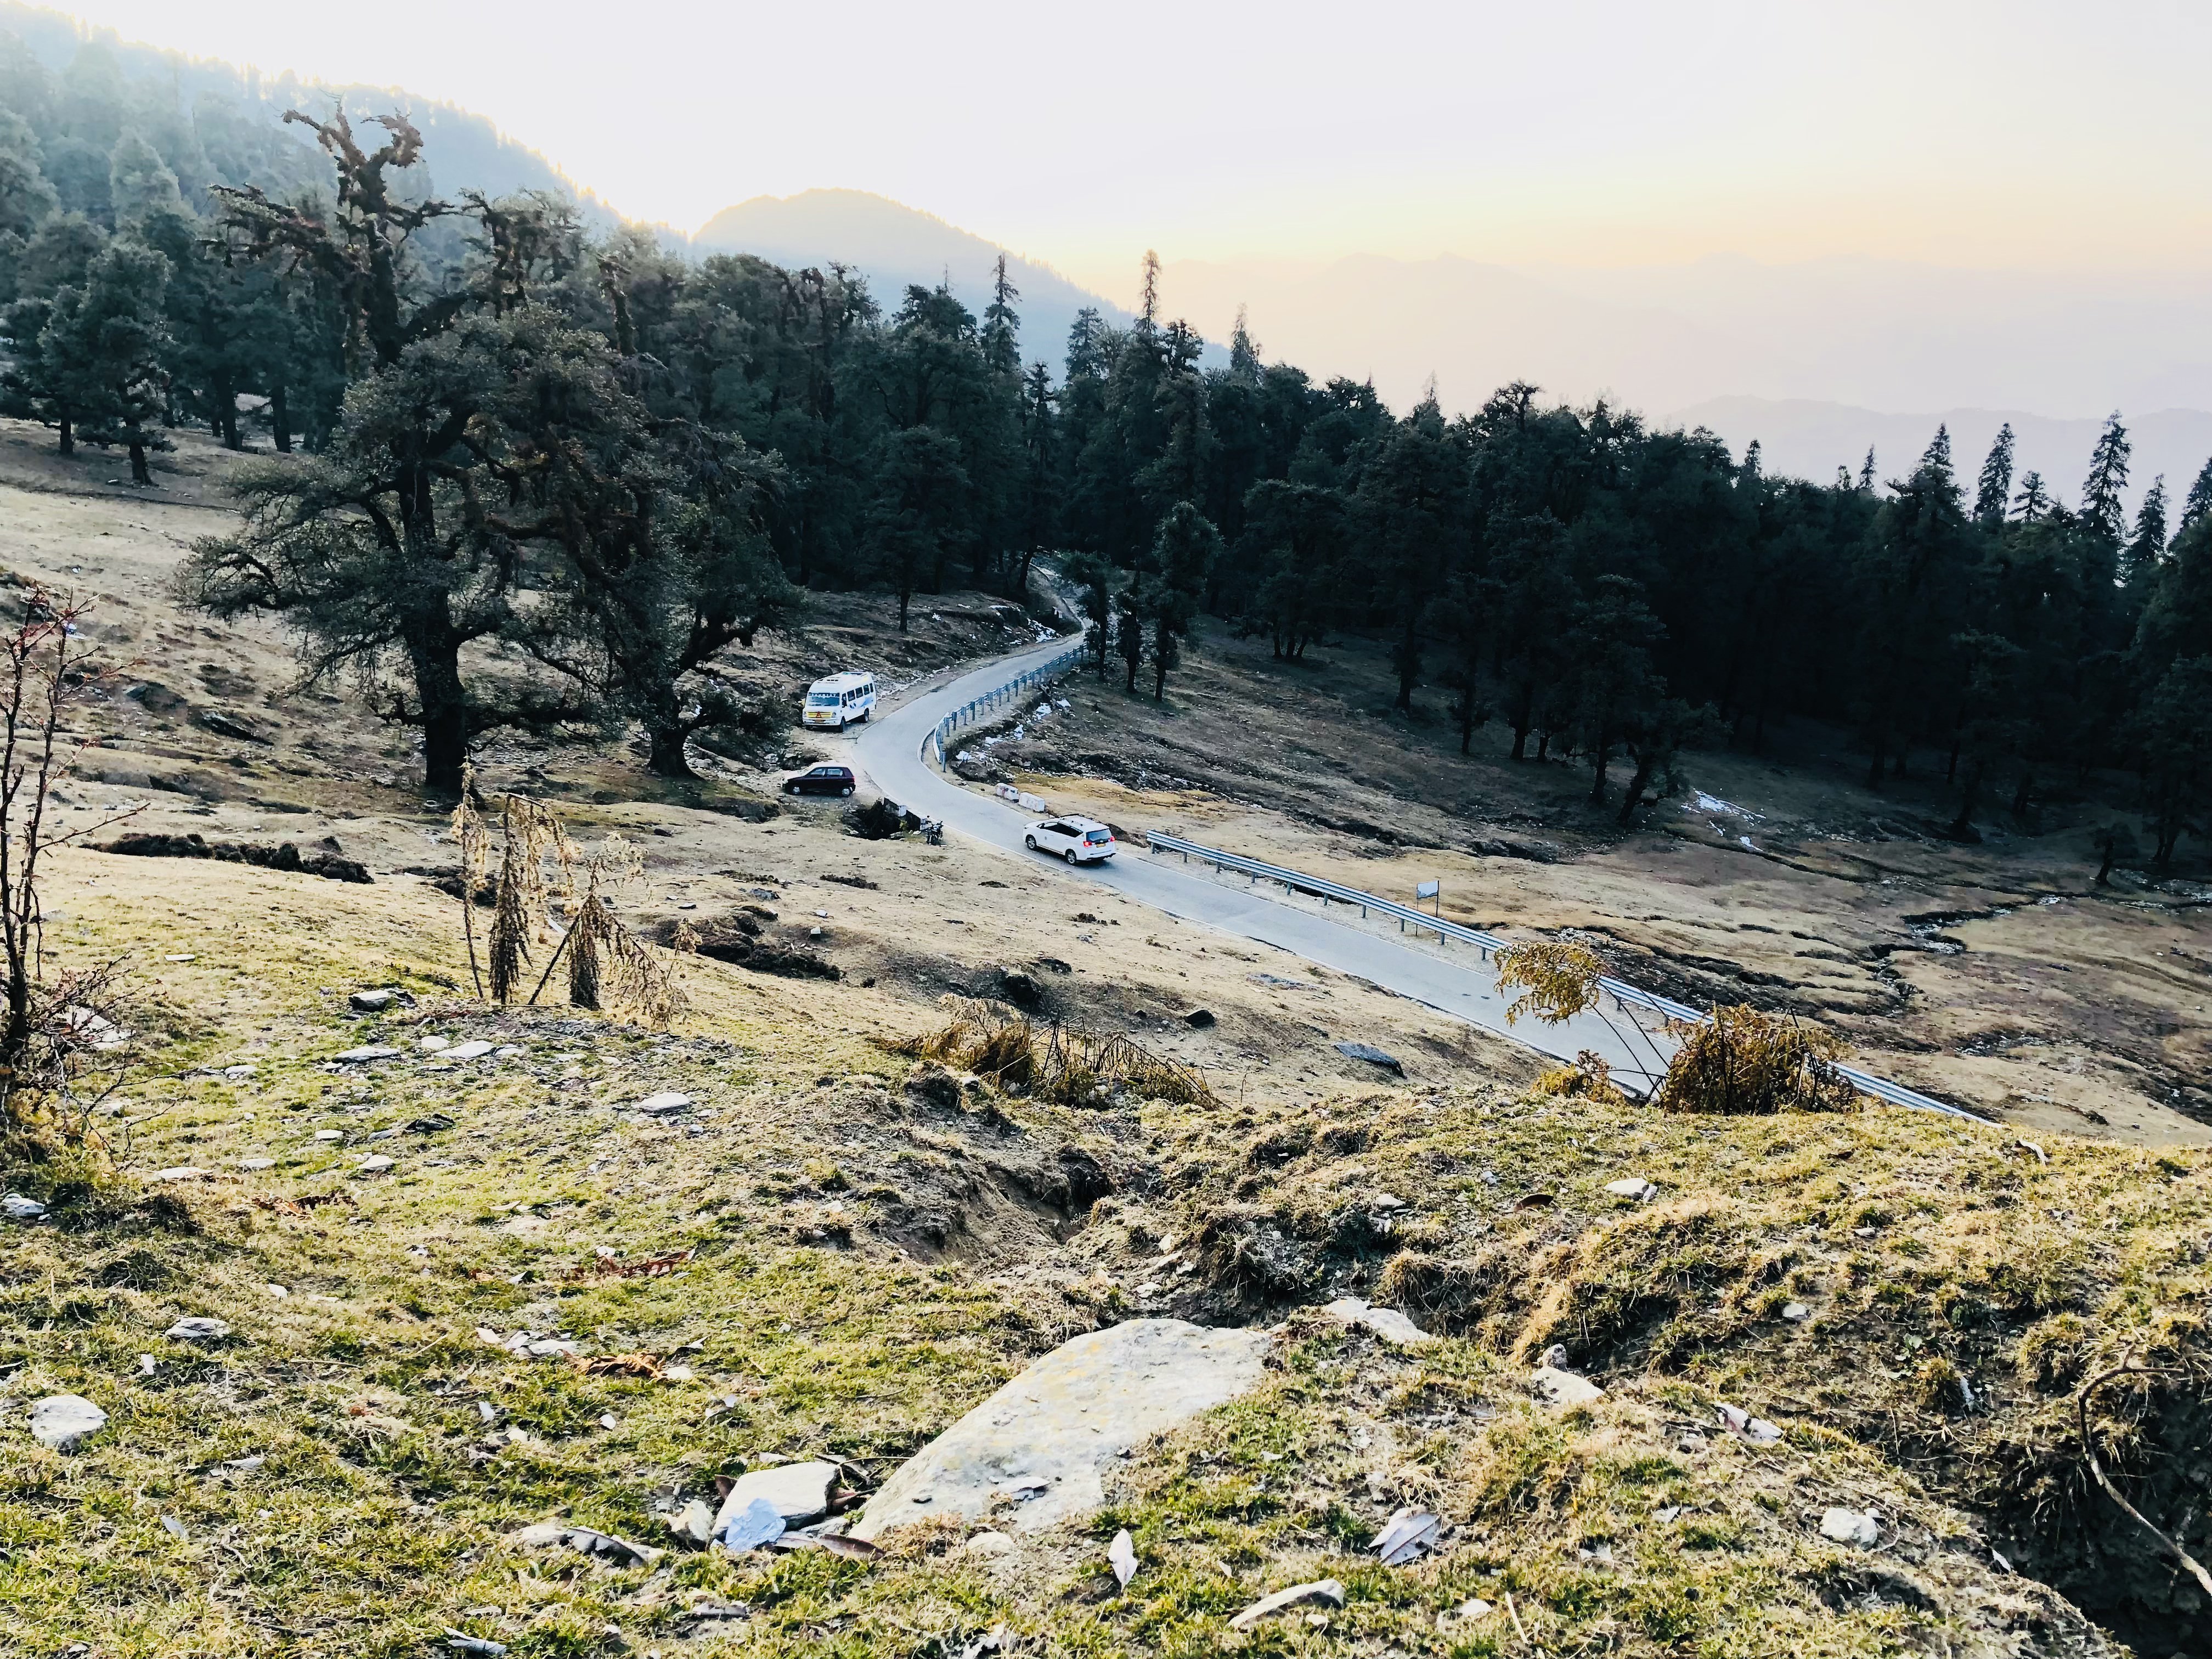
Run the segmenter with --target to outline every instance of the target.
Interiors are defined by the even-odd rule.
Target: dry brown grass
[[[1218,1100],[1197,1068],[1154,1053],[1118,1034],[1087,1033],[1057,1022],[1041,1027],[1025,1017],[983,1002],[947,998],[951,1018],[933,1031],[883,1043],[892,1053],[958,1066],[1006,1092],[1022,1093],[1065,1107],[1105,1105],[1118,1095],[1183,1106],[1216,1106]]]
[[[1788,1016],[1769,1014],[1747,1006],[1717,1008],[1708,1022],[1679,1022],[1671,1029],[1681,1043],[1656,1094],[1656,1103],[1664,1110],[1728,1115],[1796,1110],[1843,1111],[1856,1109],[1858,1092],[1835,1066],[1844,1046],[1834,1035]]]

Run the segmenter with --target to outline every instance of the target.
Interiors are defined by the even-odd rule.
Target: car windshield
[[[833,692],[811,692],[808,700],[810,705],[818,707],[835,707],[840,702],[839,694]]]

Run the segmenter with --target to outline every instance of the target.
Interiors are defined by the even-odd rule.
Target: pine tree
[[[1148,339],[1157,331],[1159,309],[1158,285],[1160,262],[1156,251],[1147,249],[1144,257],[1139,314],[1136,325],[1139,335]]]
[[[2023,524],[2033,524],[2048,517],[2053,504],[2039,471],[2031,470],[2023,475],[2020,489],[2014,498],[2014,516]]]
[[[1762,476],[1762,446],[1759,440],[1753,439],[1747,446],[1742,461],[1738,471],[1739,482],[1747,485],[1755,484],[1759,482]],[[1431,398],[1434,397],[1434,383],[1432,376],[1431,385]]]
[[[2122,496],[2128,482],[2131,445],[2117,410],[2108,418],[2093,451],[2089,471],[2082,490],[2082,514],[2086,524],[2113,547],[2118,546],[2126,532]]]
[[[162,307],[170,266],[161,252],[118,239],[93,260],[82,287],[65,288],[57,295],[40,340],[40,356],[76,414],[79,439],[100,446],[118,446],[127,449],[134,483],[151,484],[147,452],[172,447],[153,427],[167,406],[165,360],[172,346]]]
[[[1231,371],[1233,375],[1257,381],[1261,373],[1261,348],[1250,335],[1246,307],[1241,303],[1237,309],[1231,341]]]
[[[2009,422],[2002,424],[1981,468],[1974,509],[1974,519],[1987,526],[2003,522],[2010,495],[2014,464],[2016,439]]]
[[[2212,515],[2212,459],[2208,459],[2191,485],[2185,497],[2175,530],[2176,535],[2189,529],[2201,520]]]
[[[155,213],[181,213],[183,204],[177,177],[153,146],[134,130],[123,134],[111,155],[109,191],[112,211],[118,230],[134,228]]]
[[[994,370],[1006,376],[1017,374],[1019,368],[1018,318],[1012,302],[1019,296],[1019,291],[1008,276],[1007,256],[1001,251],[996,260],[992,301],[985,310],[981,337],[985,356]]]
[[[2139,507],[2131,538],[2124,550],[2121,567],[2121,581],[2135,590],[2154,580],[2164,558],[2167,544],[2167,498],[2162,474],[2154,477]]]
[[[1875,447],[1870,445],[1857,478],[1857,489],[1862,493],[1870,494],[1874,488],[1876,477],[1876,459]]]

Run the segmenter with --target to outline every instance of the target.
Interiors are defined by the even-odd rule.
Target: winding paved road
[[[1260,888],[1237,889],[1128,846],[1105,865],[1073,867],[1024,848],[1023,834],[1034,816],[947,780],[923,758],[924,745],[940,719],[1064,648],[1057,641],[978,668],[877,716],[854,740],[859,763],[882,793],[924,816],[941,819],[948,831],[1048,866],[1070,882],[1103,887],[1176,917],[1283,950],[1305,960],[1369,981],[1449,1015],[1558,1058],[1571,1060],[1584,1048],[1602,1054],[1626,1084],[1651,1078],[1652,1057],[1632,1050],[1614,1027],[1589,1014],[1553,1027],[1530,1019],[1509,1029],[1503,1014],[1510,997],[1499,990],[1493,973],[1469,949],[1465,966],[1400,945],[1293,902],[1278,902]]]

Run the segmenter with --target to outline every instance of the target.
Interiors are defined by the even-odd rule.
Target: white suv
[[[1057,854],[1071,865],[1101,861],[1114,856],[1117,847],[1110,827],[1087,817],[1066,817],[1041,820],[1030,825],[1024,839],[1030,849]]]

